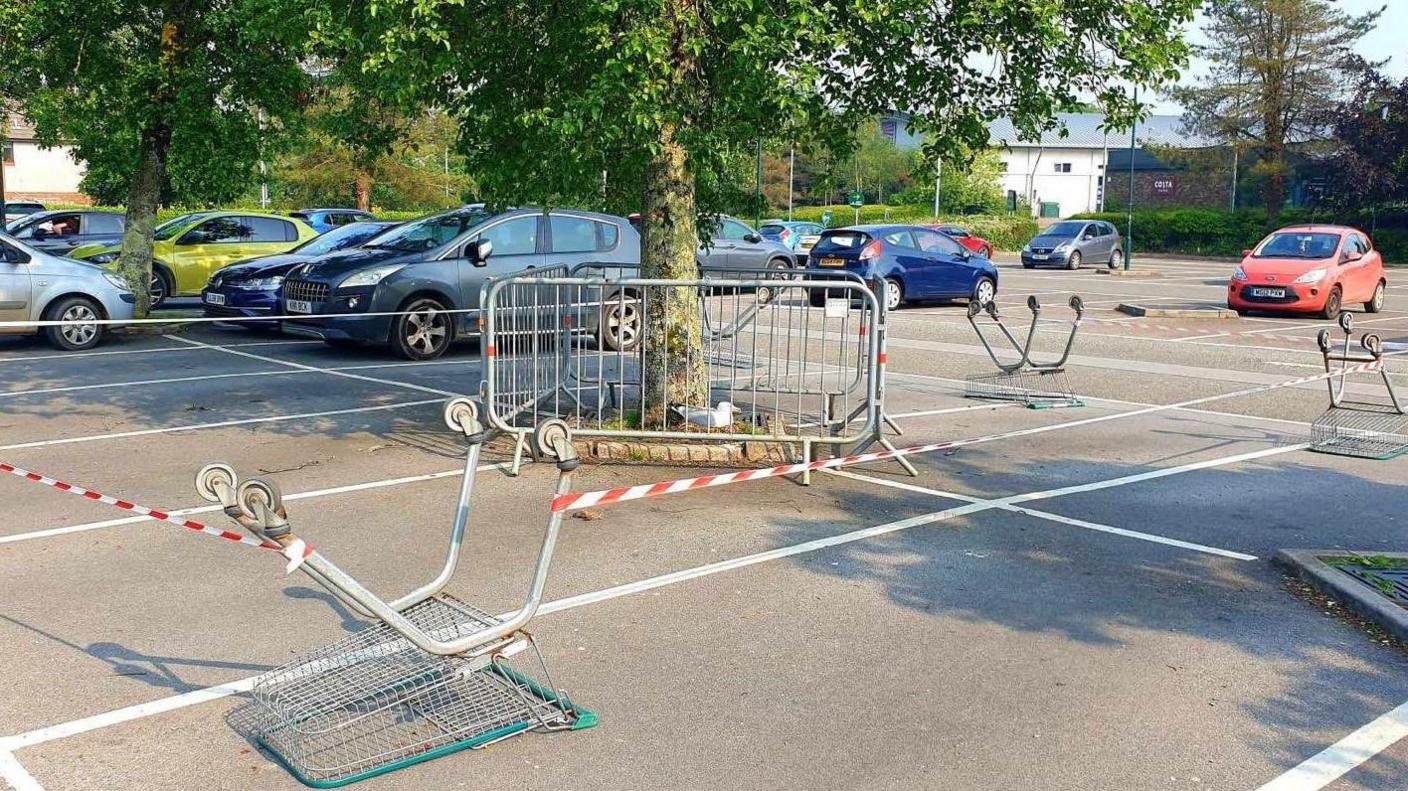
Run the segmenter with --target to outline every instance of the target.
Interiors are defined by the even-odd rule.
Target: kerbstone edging
[[[1398,606],[1360,581],[1320,560],[1322,556],[1345,557],[1364,555],[1381,556],[1398,559],[1408,559],[1408,553],[1384,552],[1360,552],[1326,549],[1281,549],[1275,556],[1273,562],[1296,573],[1300,578],[1323,593],[1334,596],[1360,615],[1373,621],[1400,640],[1408,641],[1408,610]]]

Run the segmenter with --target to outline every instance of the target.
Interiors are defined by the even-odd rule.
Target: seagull
[[[689,423],[707,428],[718,428],[730,425],[733,421],[734,406],[728,401],[721,401],[712,409],[689,406],[678,406],[672,407]]]

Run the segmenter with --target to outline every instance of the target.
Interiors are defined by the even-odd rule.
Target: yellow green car
[[[185,214],[171,219],[157,226],[154,236],[153,277],[150,288],[153,308],[169,296],[198,294],[216,270],[240,260],[284,252],[319,234],[301,220],[277,215],[235,211],[209,211]],[[87,245],[73,249],[67,256],[114,268],[117,264],[121,245]]]

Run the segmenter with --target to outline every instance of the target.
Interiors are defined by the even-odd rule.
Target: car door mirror
[[[1356,250],[1353,251],[1347,250],[1342,253],[1340,261],[1341,264],[1345,264],[1359,261],[1363,258],[1363,254]]]
[[[464,257],[469,260],[472,265],[478,267],[483,267],[487,265],[487,260],[492,253],[493,246],[491,241],[487,239],[478,239],[467,243],[464,252]]]
[[[31,259],[28,253],[18,249],[5,246],[0,246],[0,260],[16,265],[20,265],[29,263]]]
[[[52,235],[51,231],[46,228],[40,227],[34,229],[31,235],[31,238],[38,240],[46,239]]]
[[[194,245],[210,243],[213,238],[209,232],[199,229],[192,229],[182,236],[179,241],[178,244]]]
[[[755,232],[749,232],[743,236],[745,241],[751,244],[756,244],[762,242],[762,236]]]
[[[1251,257],[1252,253],[1252,249],[1244,249],[1241,254],[1243,258]]]

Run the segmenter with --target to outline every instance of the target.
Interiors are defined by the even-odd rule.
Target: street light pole
[[[795,144],[790,148],[789,155],[789,178],[788,201],[788,220],[792,222],[793,216],[794,190],[795,166]]]
[[[941,196],[941,187],[942,159],[936,157],[936,175],[934,199],[933,213],[935,218],[938,218],[940,212]]]
[[[1126,232],[1124,242],[1124,256],[1123,267],[1127,272],[1131,266],[1132,240],[1132,227],[1134,204],[1135,174],[1135,166],[1134,159],[1136,147],[1136,138],[1138,119],[1137,113],[1131,125],[1129,156],[1129,170]],[[1136,109],[1138,104],[1138,87],[1135,86],[1133,96]]]

